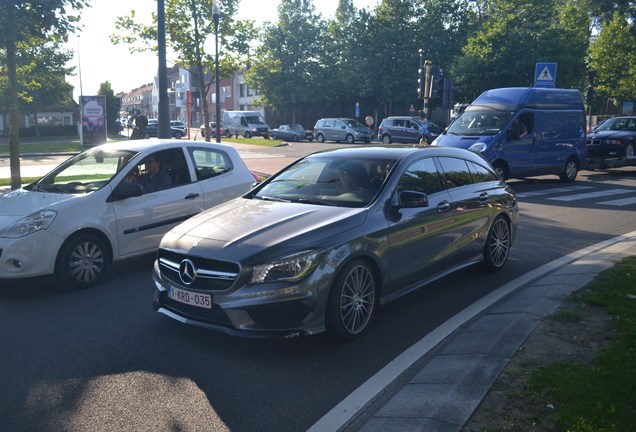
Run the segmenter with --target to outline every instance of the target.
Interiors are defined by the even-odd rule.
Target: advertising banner
[[[106,101],[105,96],[81,96],[80,101],[82,124],[81,142],[83,146],[94,146],[106,143],[107,139],[106,120]]]

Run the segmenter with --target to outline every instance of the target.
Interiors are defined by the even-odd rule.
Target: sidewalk
[[[459,432],[468,420],[508,362],[540,322],[558,309],[563,299],[590,282],[601,272],[611,267],[622,258],[636,255],[636,231],[594,245],[561,258],[525,274],[494,291],[443,324],[414,345],[371,378],[310,428],[310,432],[325,431],[402,432],[419,431]]]

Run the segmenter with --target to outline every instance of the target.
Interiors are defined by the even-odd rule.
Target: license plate
[[[196,293],[184,290],[171,286],[168,289],[168,297],[176,301],[193,306],[202,308],[211,309],[212,301],[212,296],[208,294],[204,294]]]

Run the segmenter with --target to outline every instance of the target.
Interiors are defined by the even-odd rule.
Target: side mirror
[[[143,186],[139,184],[133,184],[126,181],[122,181],[113,191],[107,199],[106,202],[112,202],[133,197],[138,197],[143,195]]]

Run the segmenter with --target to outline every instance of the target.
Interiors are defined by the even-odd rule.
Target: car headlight
[[[300,280],[313,271],[320,261],[323,251],[310,250],[297,253],[280,258],[261,265],[254,266],[251,278],[249,283],[260,283],[278,281],[284,281],[295,282]]]
[[[476,153],[480,153],[484,152],[487,148],[487,144],[482,142],[477,142],[470,147],[469,150],[474,152]]]
[[[624,142],[620,139],[614,139],[610,140],[605,141],[610,145],[622,145],[623,143]]]
[[[57,212],[53,210],[40,210],[25,217],[6,227],[0,231],[0,237],[11,238],[17,238],[22,237],[40,230],[44,230],[48,228],[55,218],[57,214]]]

